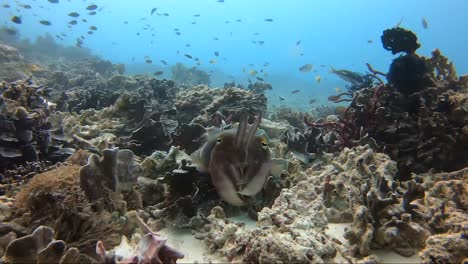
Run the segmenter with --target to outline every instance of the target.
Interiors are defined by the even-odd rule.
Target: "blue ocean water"
[[[45,0],[1,1],[1,5],[10,4],[10,8],[0,7],[0,24],[15,27],[23,37],[33,39],[48,32],[53,36],[64,32],[67,36],[56,42],[68,45],[75,45],[77,37],[85,36],[83,45],[98,55],[115,63],[125,63],[129,73],[151,73],[158,68],[164,70],[162,77],[170,78],[170,67],[178,61],[190,67],[194,66],[211,73],[212,86],[217,87],[228,81],[234,81],[245,85],[249,79],[256,81],[248,72],[255,70],[259,72],[258,76],[274,86],[267,94],[273,104],[284,104],[306,109],[311,97],[325,103],[328,96],[336,93],[337,88],[344,90],[345,82],[329,72],[331,67],[363,72],[367,69],[365,64],[369,63],[377,69],[386,72],[394,55],[382,48],[380,37],[384,29],[399,25],[415,32],[422,46],[417,53],[429,56],[432,50],[439,48],[443,54],[453,61],[460,75],[468,71],[468,53],[464,50],[468,45],[468,36],[464,33],[467,24],[466,13],[468,1],[462,0],[383,0],[379,1],[371,0],[224,0],[138,0],[92,1],[60,0],[56,3]],[[297,69],[308,62],[314,66],[311,72],[303,73]],[[97,5],[96,15],[90,15],[86,7],[92,4]],[[10,19],[14,15],[21,16],[22,24],[14,24]],[[47,26],[39,24],[39,20],[49,20],[53,25]],[[81,14],[77,19],[67,16],[71,11]],[[98,27],[93,35],[87,35],[90,26]],[[184,53],[200,59],[199,67],[195,60],[187,58]],[[68,22],[75,19],[79,22],[68,28]],[[426,29],[422,24],[423,18],[429,23]],[[148,57],[154,62],[150,65],[144,62]],[[295,89],[301,89],[298,94],[290,94]],[[287,99],[279,102],[278,95]],[[26,4],[31,5],[30,9],[22,8]],[[169,65],[163,65],[160,60],[166,61]],[[214,52],[219,52],[219,56],[215,56]],[[84,17],[88,22],[81,22]],[[317,82],[318,75],[322,81]]]

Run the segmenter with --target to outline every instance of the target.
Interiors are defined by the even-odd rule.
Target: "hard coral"
[[[0,261],[6,264],[38,263],[55,263],[59,264],[76,263],[97,263],[94,259],[89,256],[84,254],[74,247],[66,244],[63,240],[56,240],[53,238],[56,234],[52,228],[45,226],[37,227],[32,234],[16,239],[10,242],[3,257]]]
[[[433,82],[436,78],[435,74],[440,71],[429,67],[424,77],[420,75],[422,79],[416,80],[415,86],[407,87],[404,83],[396,89],[391,88],[396,85],[381,85],[371,88],[362,89],[352,94],[351,103],[339,121],[335,122],[313,123],[308,121],[308,126],[312,128],[322,128],[335,132],[338,136],[337,146],[341,149],[345,146],[354,146],[358,144],[374,142],[374,146],[388,154],[399,164],[399,179],[408,180],[411,172],[421,173],[433,168],[446,171],[456,170],[467,166],[468,161],[462,153],[467,146],[466,134],[463,128],[466,124],[466,79],[462,78],[454,80],[450,76],[448,80],[441,80]],[[421,60],[413,55],[405,55]],[[448,62],[439,65],[450,65]],[[403,86],[406,90],[399,91]],[[443,71],[441,72],[452,72],[451,70]],[[403,75],[407,74],[402,71]]]
[[[126,211],[127,207],[119,197],[122,193],[128,196],[127,201],[137,207],[141,206],[141,201],[139,201],[139,194],[134,189],[137,179],[142,173],[142,168],[134,159],[134,154],[129,150],[107,149],[103,151],[103,156],[101,159],[94,154],[89,157],[88,164],[82,167],[79,172],[80,184],[90,202],[98,204],[98,208],[105,208],[111,211],[117,210],[123,213]]]
[[[219,89],[214,89],[204,86],[197,86],[189,89],[181,91],[176,98],[175,105],[179,113],[179,123],[189,123],[191,122],[198,123],[204,126],[212,126],[212,116],[218,112],[225,116],[232,116],[232,121],[238,121],[242,113],[247,113],[250,115],[258,115],[266,110],[267,98],[262,94],[255,94],[251,92],[237,88]]]
[[[2,133],[0,133],[0,170],[11,169],[18,165],[22,165],[27,162],[44,161],[48,160],[54,163],[65,160],[74,150],[73,149],[65,148],[64,143],[51,138],[50,131],[52,127],[47,120],[53,110],[53,105],[47,101],[47,89],[33,84],[28,80],[11,83],[4,82],[0,83],[0,104],[1,108],[0,117],[0,126]]]
[[[209,85],[211,81],[210,78],[209,74],[201,70],[199,70],[195,67],[187,68],[184,64],[180,63],[175,64],[171,69],[172,77],[173,80],[184,84],[193,85],[198,85],[202,84],[205,85]]]

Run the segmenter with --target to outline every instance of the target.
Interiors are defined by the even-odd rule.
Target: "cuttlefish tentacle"
[[[253,123],[249,127],[247,116],[245,119],[241,119],[238,132],[241,129],[246,131],[240,132],[242,133],[237,133],[236,138],[236,142],[241,142],[239,149],[241,162],[240,167],[242,179],[238,182],[239,186],[244,186],[250,181],[251,177],[248,176],[252,174],[245,173],[250,161],[249,154],[249,148],[251,145],[252,140],[256,133],[259,126],[261,122],[261,115],[258,115],[255,119]],[[238,138],[239,134],[243,136],[242,138]]]

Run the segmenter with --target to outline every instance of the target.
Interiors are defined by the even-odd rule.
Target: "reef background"
[[[147,69],[165,71],[161,74],[127,74],[128,65],[107,60],[95,49],[58,44],[51,34],[41,35],[35,40],[23,40],[7,26],[0,30],[0,263],[167,263],[184,262],[184,255],[194,256],[182,241],[197,241],[204,254],[199,261],[226,261],[252,263],[321,263],[325,262],[376,263],[388,261],[377,252],[391,252],[427,263],[459,263],[467,261],[468,191],[468,76],[456,72],[455,64],[438,49],[425,50],[415,33],[402,27],[387,27],[373,45],[386,53],[386,65],[362,63],[361,69],[334,71],[336,75],[348,80],[341,92],[323,93],[317,102],[309,103],[305,112],[289,92],[296,87],[287,87],[288,99],[279,105],[277,99],[287,91],[266,79],[246,83],[244,78],[228,77],[222,85],[216,84],[209,70],[182,61]],[[252,117],[261,114],[263,118],[260,126],[268,135],[272,157],[287,160],[288,168],[282,174],[268,177],[263,189],[243,208],[234,207],[222,201],[211,183],[210,175],[198,171],[190,155],[204,144],[210,127],[222,128],[236,123],[246,114]],[[332,89],[329,82],[319,84]],[[341,236],[336,229],[343,226]]]

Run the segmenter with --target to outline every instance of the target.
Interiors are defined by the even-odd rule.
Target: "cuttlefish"
[[[268,144],[269,139],[267,134],[262,130],[258,128],[261,121],[261,115],[257,116],[251,125],[248,124],[248,118],[245,114],[241,119],[238,125],[226,130],[212,129],[206,132],[207,141],[202,147],[191,155],[192,159],[197,166],[199,171],[210,173],[211,180],[219,196],[226,202],[235,206],[242,206],[248,204],[248,196],[253,196],[261,191],[269,175],[277,175],[287,168],[287,161],[279,159],[272,159],[270,149]]]

